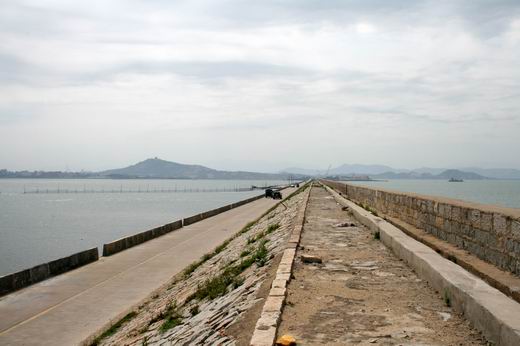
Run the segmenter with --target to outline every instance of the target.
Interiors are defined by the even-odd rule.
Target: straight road
[[[102,257],[99,261],[42,282],[0,298],[0,345],[77,345],[97,331],[124,314],[143,300],[190,264],[237,232],[249,222],[256,219],[277,202],[271,199],[261,199],[183,228],[110,257]],[[295,188],[283,189],[284,197],[293,192]]]

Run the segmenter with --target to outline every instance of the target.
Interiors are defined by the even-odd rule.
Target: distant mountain
[[[475,180],[490,179],[487,177],[485,177],[476,173],[472,172],[467,172],[459,170],[453,169],[449,169],[451,170],[446,170],[441,173],[437,175],[435,175],[435,179],[452,179],[450,178],[458,179],[471,180]]]
[[[343,164],[343,165],[327,170],[308,169],[302,168],[293,167],[284,169],[283,172],[316,176],[329,174],[328,175],[348,176],[357,175],[366,175],[379,174],[387,172],[396,172],[396,173],[409,171],[410,170],[399,169],[395,169],[391,167],[383,165],[375,165],[353,164]]]
[[[388,166],[382,165],[374,165],[352,164],[344,164],[329,171],[329,174],[344,175],[353,175],[355,174],[360,175],[367,174],[365,175],[379,174],[390,171],[398,173],[403,172],[408,170],[396,169]]]
[[[344,164],[340,166],[329,170],[328,175],[350,176],[355,175],[369,175],[375,177],[379,175],[385,179],[432,179],[432,176],[436,176],[441,174],[446,171],[451,171],[451,169],[445,168],[439,168],[423,167],[415,169],[402,169],[381,165],[345,164]],[[520,170],[516,169],[499,169],[493,168],[489,169],[474,167],[469,167],[465,168],[460,168],[455,170],[467,173],[474,173],[484,178],[503,179],[520,179]],[[326,170],[308,169],[292,167],[284,170],[284,172],[296,173],[313,176],[324,176],[327,172]],[[482,179],[476,177],[472,178],[468,174],[469,179]]]
[[[426,167],[423,167],[419,168],[411,170],[411,171],[419,174],[428,173],[426,174],[436,175],[441,173],[446,170],[448,169],[444,168],[434,168]]]
[[[375,175],[371,175],[371,178],[376,179],[431,179],[448,180],[452,178],[456,179],[471,180],[477,180],[490,179],[484,176],[471,172],[467,172],[459,170],[453,169],[448,169],[450,170],[445,170],[438,174],[423,173],[419,173],[415,171],[398,173],[392,172],[387,172],[380,174]]]
[[[190,165],[167,161],[156,158],[152,158],[124,168],[115,169],[99,172],[98,175],[114,178],[166,178],[189,179],[240,179],[263,180],[275,180],[279,179],[284,180],[288,178],[288,174],[279,174],[233,171],[221,171],[198,165]]]
[[[470,167],[466,168],[460,168],[464,171],[472,172],[488,177],[498,179],[520,179],[520,170],[516,169],[512,169],[496,168],[487,169],[475,167]]]
[[[326,172],[325,171],[314,169],[308,169],[293,167],[289,167],[279,172],[282,174],[299,174],[303,175],[312,176],[322,175]]]

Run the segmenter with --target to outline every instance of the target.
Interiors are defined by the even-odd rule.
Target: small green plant
[[[255,220],[250,222],[239,231],[238,234],[239,235],[243,234],[247,232],[255,225],[258,220]]]
[[[373,234],[374,239],[376,240],[380,240],[380,231],[375,231]]]
[[[263,240],[258,247],[254,255],[254,259],[257,266],[261,267],[265,265],[268,259],[267,257],[268,253],[268,251],[265,245],[268,242],[265,240]]]
[[[223,242],[223,243],[216,247],[213,253],[213,256],[217,254],[218,254],[224,250],[231,241],[230,239],[227,240]]]
[[[134,311],[133,311],[124,316],[124,317],[114,324],[107,330],[99,336],[89,345],[94,346],[95,346],[99,344],[101,340],[102,340],[115,334],[121,327],[122,326],[127,323],[138,314]]]
[[[197,315],[199,312],[199,307],[198,305],[194,305],[194,306],[190,308],[190,314],[193,316]]]
[[[236,276],[232,283],[232,288],[235,289],[242,285],[244,285],[243,284],[245,280],[242,276]]]
[[[240,255],[241,258],[248,256],[251,252],[251,250],[249,249],[245,249],[247,250],[242,251]]]
[[[451,298],[449,293],[447,289],[445,289],[444,292],[443,298],[444,302],[447,307],[451,307]]]
[[[278,229],[280,226],[277,222],[276,224],[272,224],[268,226],[267,231],[266,229],[265,234],[270,234],[274,231]]]
[[[255,263],[259,267],[265,265],[268,260],[268,251],[266,247],[267,240],[263,239],[260,243],[255,251],[247,257],[242,260],[237,264],[227,266],[222,273],[217,276],[207,280],[203,284],[198,286],[197,290],[187,298],[187,302],[194,300],[202,300],[206,298],[211,300],[217,297],[224,295],[230,285],[234,289],[243,284],[243,279],[239,277],[241,273]]]
[[[178,311],[177,306],[175,301],[172,302],[172,303],[168,305],[165,311],[161,314],[164,318],[164,320],[162,324],[159,329],[160,332],[163,333],[170,329],[171,329],[181,324],[182,324],[182,317]]]

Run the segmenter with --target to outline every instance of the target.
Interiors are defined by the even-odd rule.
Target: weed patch
[[[105,338],[109,337],[115,334],[121,327],[122,326],[128,322],[138,314],[134,310],[126,315],[120,320],[114,324],[107,330],[102,334],[95,339],[95,340],[89,345],[94,346],[98,345],[101,340]]]
[[[376,240],[380,240],[380,231],[375,231],[373,234],[374,239]]]
[[[193,316],[197,315],[199,312],[199,307],[198,305],[194,305],[190,310],[190,314]]]
[[[187,302],[194,300],[200,301],[206,298],[212,300],[227,293],[228,288],[230,285],[234,289],[243,284],[244,280],[239,275],[248,268],[255,263],[259,267],[264,266],[268,260],[268,251],[265,245],[268,240],[262,240],[262,241],[254,252],[235,265],[228,265],[221,274],[213,278],[206,280],[203,284],[198,287],[197,291],[187,298]]]
[[[163,312],[162,316],[164,317],[164,320],[159,329],[160,333],[163,333],[170,329],[171,329],[181,324],[182,324],[182,317],[178,311],[177,310],[176,302],[174,300],[173,304],[168,305],[167,309]]]
[[[270,234],[274,231],[278,229],[280,226],[277,222],[276,224],[272,224],[268,226],[267,230],[265,232],[266,236],[268,234]]]

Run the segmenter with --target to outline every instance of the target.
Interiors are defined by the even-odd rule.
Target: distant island
[[[457,179],[470,180],[493,179],[520,179],[520,170],[509,168],[485,168],[471,167],[452,169],[454,168],[430,168],[426,167],[414,169],[406,169],[394,168],[383,165],[345,164],[343,165],[325,170],[292,167],[284,169],[283,172],[320,177],[368,177],[373,180],[416,179],[435,179],[442,180]]]
[[[0,178],[21,178],[74,179],[98,179],[102,178],[109,179],[211,179],[234,180],[300,180],[312,177],[357,181],[409,179],[422,179],[445,180],[453,179],[462,180],[508,179],[520,179],[520,170],[514,169],[488,169],[472,167],[457,169],[431,168],[405,169],[396,169],[388,166],[380,165],[345,164],[331,169],[323,170],[291,167],[276,173],[268,173],[241,171],[230,171],[218,170],[200,165],[185,164],[163,160],[155,157],[137,163],[127,167],[95,172],[31,171],[10,171],[6,169],[0,169]]]
[[[172,162],[156,158],[151,158],[127,167],[97,172],[76,172],[46,171],[9,171],[5,169],[0,170],[0,178],[34,178],[61,179],[97,179],[101,178],[116,179],[211,179],[234,180],[300,180],[306,178],[304,175],[291,173],[264,173],[241,171],[224,171],[212,169],[201,165],[191,165]]]

